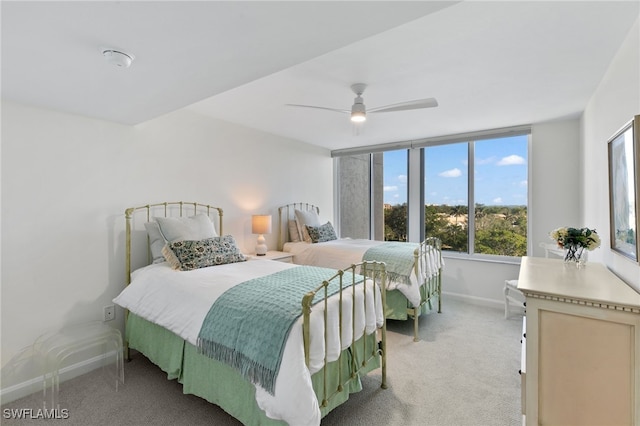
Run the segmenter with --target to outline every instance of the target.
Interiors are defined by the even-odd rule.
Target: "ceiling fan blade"
[[[372,108],[367,111],[371,113],[386,112],[390,112],[410,110],[428,108],[434,107],[438,106],[438,101],[434,98],[425,98],[427,99],[422,99],[398,103],[381,107]]]
[[[299,107],[316,109],[327,110],[335,112],[344,113],[349,113],[352,111],[348,110],[331,108],[316,106],[305,105],[295,104],[284,104],[287,106]]]

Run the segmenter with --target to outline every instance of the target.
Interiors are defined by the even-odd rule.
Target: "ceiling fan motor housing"
[[[357,96],[354,101],[354,105],[352,107],[352,113],[356,112],[361,113],[366,113],[366,109],[364,104],[363,102],[363,98],[359,96]]]

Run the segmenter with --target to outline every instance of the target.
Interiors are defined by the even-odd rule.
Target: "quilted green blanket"
[[[244,282],[229,289],[214,302],[203,322],[197,342],[198,349],[201,353],[229,365],[250,381],[260,385],[273,395],[275,391],[275,381],[280,365],[285,344],[293,324],[302,313],[302,297],[336,274],[336,270],[311,266],[300,266]],[[339,280],[331,280],[326,293],[332,295],[339,291]],[[353,275],[345,272],[343,280],[343,289],[354,281]],[[324,293],[319,291],[313,303],[321,301]],[[355,283],[362,282],[363,277],[355,275]]]
[[[400,242],[385,242],[381,244],[370,248],[364,253],[362,261],[379,261],[385,263],[385,267],[389,281],[404,283],[410,285],[410,277],[415,263],[414,252],[419,245],[418,243]]]

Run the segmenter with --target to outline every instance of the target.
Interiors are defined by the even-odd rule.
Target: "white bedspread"
[[[174,271],[165,263],[149,265],[132,273],[132,282],[112,301],[145,319],[168,329],[195,346],[202,323],[212,304],[225,290],[244,281],[299,266],[287,263],[265,260],[249,260],[249,261],[187,271]],[[305,366],[302,333],[302,316],[293,327],[286,344],[279,373],[276,380],[275,395],[270,394],[260,386],[256,386],[256,401],[269,417],[283,420],[290,424],[320,425],[321,416],[317,400],[311,384],[311,375],[324,366],[324,326],[322,320],[324,307],[320,303],[314,307],[311,317],[311,359],[309,368]],[[357,311],[355,317],[356,340],[363,335],[363,328],[368,335],[383,323],[383,310],[378,291],[375,302],[371,296],[373,292],[367,291],[367,309]],[[348,347],[352,339],[352,326],[343,326],[341,339],[337,327],[330,327],[328,342],[329,361],[335,360],[342,349]],[[329,324],[338,324],[338,300],[334,297],[328,308]],[[344,304],[350,321],[351,313],[351,302],[349,296]],[[356,292],[357,299],[362,300],[362,292]]]
[[[284,244],[283,251],[292,253],[294,263],[301,265],[308,265],[341,269],[362,261],[362,257],[368,249],[384,243],[385,242],[363,239],[340,238],[340,239],[318,243],[296,242],[297,243],[288,242]],[[442,265],[440,257],[435,252],[431,255],[427,255],[424,263],[418,264],[418,277],[414,273],[410,277],[410,284],[392,282],[386,283],[389,290],[397,289],[415,306],[419,306],[421,300],[419,286],[423,280],[435,274]]]

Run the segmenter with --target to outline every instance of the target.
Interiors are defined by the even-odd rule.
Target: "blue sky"
[[[527,205],[527,135],[514,137],[477,141],[475,145],[475,202],[486,205]],[[450,144],[426,148],[425,175],[425,202],[429,204],[467,205],[468,172],[467,167],[467,144]],[[384,202],[392,205],[406,203],[407,179],[407,150],[386,152],[384,156]]]

